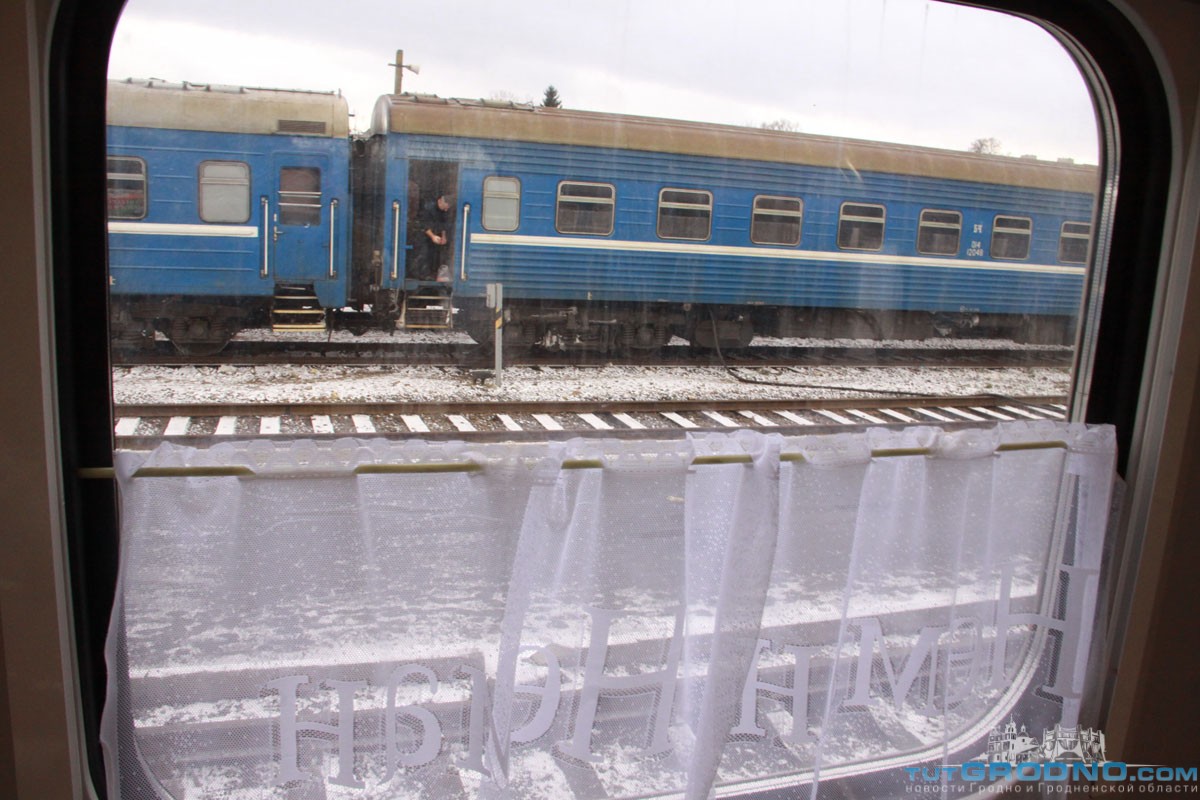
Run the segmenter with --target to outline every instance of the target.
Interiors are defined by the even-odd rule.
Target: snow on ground
[[[614,366],[552,368],[517,367],[505,369],[501,386],[476,381],[467,369],[423,366],[272,366],[228,367],[134,367],[113,369],[114,400],[118,404],[188,403],[193,404],[297,402],[380,402],[627,401],[786,399],[820,399],[862,396],[874,392],[943,396],[999,394],[1009,396],[1066,395],[1071,387],[1069,368],[1029,367],[994,369],[941,367],[861,367],[737,368],[737,375],[769,383],[743,383],[720,367],[670,367]]]

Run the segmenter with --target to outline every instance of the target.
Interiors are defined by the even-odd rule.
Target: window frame
[[[555,231],[561,234],[599,236],[607,236],[612,234],[615,229],[616,187],[613,183],[604,182],[582,181],[564,179],[557,184],[555,206]],[[585,196],[567,196],[566,202],[580,205],[607,206],[608,214],[608,225],[606,230],[563,229],[562,216],[564,200],[563,188],[568,187],[587,187],[606,188],[610,190],[610,194],[607,199]]]
[[[1058,247],[1057,260],[1061,263],[1068,264],[1087,265],[1091,251],[1092,226],[1090,222],[1074,221],[1067,220],[1061,223]],[[1081,240],[1085,241],[1083,259],[1068,259],[1064,257],[1064,244],[1069,240]],[[1087,233],[1083,234],[1076,232],[1068,232],[1067,227],[1072,225],[1079,226],[1087,229]]]
[[[1028,261],[1032,252],[1033,224],[1032,217],[1009,214],[997,214],[993,219],[988,252],[989,258],[994,260],[1017,261]],[[996,254],[997,236],[1012,237],[1023,236],[1025,240],[1024,255],[1020,256],[1000,255]],[[1001,219],[1025,221],[1029,224],[1027,229],[1003,227],[999,224]]]
[[[659,189],[656,211],[656,236],[661,239],[668,240],[695,241],[710,241],[712,234],[712,225],[714,210],[714,202],[713,193],[708,190],[667,186]],[[663,233],[665,210],[669,211],[666,220],[677,219],[687,219],[682,212],[690,210],[702,210],[706,212],[705,223],[705,234],[701,236],[688,236]],[[691,203],[676,199],[668,201],[663,198],[671,192],[701,196],[707,198],[707,204]]]
[[[885,204],[854,201],[843,201],[839,207],[838,225],[836,235],[836,246],[841,250],[849,250],[867,252],[882,252],[886,241],[887,223],[887,208]],[[853,224],[864,225],[879,225],[879,245],[872,247],[843,244],[843,230],[848,221]],[[878,219],[857,215],[847,215],[847,207],[866,208],[878,208],[882,213]]]
[[[94,341],[105,333],[105,310],[94,302],[94,291],[105,284],[103,178],[97,156],[104,153],[104,100],[93,73],[103,76],[113,32],[123,4],[120,0],[63,0],[56,15],[23,15],[29,45],[43,47],[34,103],[44,105],[49,148],[33,154],[30,162],[49,173],[48,248],[57,313],[47,323],[58,332],[48,362],[61,373],[55,397],[64,434],[50,466],[61,478],[62,530],[73,592],[57,591],[58,602],[27,603],[30,608],[50,609],[23,622],[14,619],[11,632],[40,633],[26,645],[30,658],[9,662],[11,676],[28,675],[31,663],[41,668],[67,665],[66,693],[58,695],[81,720],[82,732],[45,737],[24,723],[45,697],[13,694],[12,741],[27,742],[36,733],[48,748],[45,764],[19,768],[19,776],[69,779],[78,766],[103,788],[99,750],[94,738],[104,673],[92,633],[111,608],[110,556],[116,539],[112,487],[80,471],[111,464],[112,409],[107,393],[107,358],[96,358]],[[1098,110],[1109,134],[1120,128],[1124,146],[1101,154],[1102,173],[1121,176],[1121,197],[1101,195],[1095,246],[1101,263],[1110,252],[1113,269],[1099,277],[1107,320],[1093,363],[1093,376],[1107,391],[1080,394],[1089,421],[1118,425],[1120,471],[1130,481],[1132,549],[1136,553],[1146,512],[1141,498],[1156,487],[1155,472],[1166,469],[1168,482],[1178,469],[1158,443],[1164,416],[1178,405],[1157,386],[1170,377],[1171,349],[1164,367],[1146,359],[1151,336],[1179,337],[1183,293],[1165,293],[1166,314],[1156,312],[1155,282],[1186,278],[1193,252],[1186,245],[1195,220],[1179,216],[1176,202],[1191,195],[1175,179],[1199,152],[1171,117],[1177,100],[1169,87],[1168,70],[1184,58],[1170,48],[1160,65],[1151,50],[1166,24],[1141,22],[1124,8],[1099,0],[1053,6],[994,0],[983,7],[1026,15],[1072,45],[1091,89],[1112,93],[1111,107]],[[1135,722],[1147,719],[1121,692],[1141,685],[1148,669],[1139,662],[1117,679],[1117,715],[1136,712]],[[47,630],[75,640],[56,652],[62,661],[46,660],[41,633]],[[81,737],[89,765],[58,758],[59,752],[77,747]],[[46,562],[60,558],[57,522],[44,549]],[[24,601],[37,581],[13,590]],[[1184,153],[1170,147],[1177,133],[1184,137]],[[1156,573],[1154,559],[1143,559],[1142,572]],[[1108,642],[1105,651],[1112,657],[1127,650]],[[1125,720],[1115,729],[1118,736],[1131,731]],[[1125,589],[1149,587],[1131,579]],[[1110,702],[1115,695],[1110,686],[1101,693]],[[1167,530],[1168,543],[1182,539]],[[73,630],[61,621],[74,617]],[[1164,699],[1165,688],[1151,698]]]
[[[127,181],[141,179],[141,215],[113,215],[111,205],[107,206],[107,219],[120,221],[143,220],[149,215],[149,183],[148,166],[144,158],[138,156],[109,153],[106,156],[106,191],[110,200],[112,188],[111,182],[115,179]],[[139,163],[142,170],[139,177],[131,173],[114,173],[110,168],[111,162],[117,159]],[[121,177],[114,178],[114,174]]]
[[[520,229],[523,188],[520,178],[501,174],[484,176],[481,188],[481,200],[480,223],[484,230],[503,232],[512,232]],[[489,201],[495,199],[514,200],[515,211],[512,227],[505,227],[489,224],[492,214],[488,214],[493,205]],[[516,187],[516,191],[507,193],[496,191],[489,192],[489,183],[494,181],[511,181]]]
[[[924,208],[919,213],[917,235],[915,243],[916,250],[919,254],[946,257],[955,257],[961,252],[962,238],[963,216],[962,212],[948,209]],[[956,232],[954,249],[950,252],[943,252],[921,249],[922,233],[926,227],[938,229],[946,229],[953,228]],[[926,222],[925,217],[926,213],[933,214],[942,214],[953,215],[957,217],[957,225],[951,225],[945,222]]]
[[[323,218],[323,189],[325,178],[324,171],[320,166],[300,165],[279,165],[277,172],[278,185],[276,189],[279,224],[295,227],[321,226]],[[283,177],[285,170],[296,174],[315,175],[316,181],[316,189],[283,189]],[[297,202],[314,198],[316,202]],[[290,198],[291,202],[284,200]]]
[[[200,162],[197,166],[197,215],[202,222],[213,224],[243,224],[249,221],[253,206],[251,202],[252,171],[248,162],[228,159],[209,159]],[[238,217],[227,215],[210,218],[206,213],[206,187],[245,187],[245,215]],[[213,166],[238,166],[245,169],[245,179],[223,177],[205,178],[205,168]]]
[[[751,218],[749,236],[751,243],[756,244],[792,247],[798,247],[803,237],[804,203],[803,197],[794,196],[758,194],[753,198],[751,208]],[[766,241],[755,237],[755,232],[760,216],[783,217],[796,217],[795,241]],[[759,209],[758,205],[760,200],[795,201],[798,205],[797,210],[793,211],[785,209]]]

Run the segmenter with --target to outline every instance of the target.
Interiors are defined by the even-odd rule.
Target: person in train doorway
[[[416,250],[414,277],[421,280],[448,282],[450,278],[448,262],[450,254],[449,248],[452,199],[444,192],[422,203],[416,222],[416,228],[419,232]]]

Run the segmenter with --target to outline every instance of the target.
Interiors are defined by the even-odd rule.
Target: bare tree
[[[1002,143],[997,139],[992,137],[974,139],[969,146],[968,151],[977,154],[1002,155]]]
[[[791,120],[784,118],[780,118],[766,123],[761,123],[758,127],[765,130],[770,130],[788,132],[798,132],[802,129],[799,124]]]

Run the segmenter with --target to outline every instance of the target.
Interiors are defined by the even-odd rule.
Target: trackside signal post
[[[493,309],[494,339],[494,386],[500,386],[502,382],[503,344],[504,311],[503,304],[503,283],[487,283],[486,288],[486,306]]]

